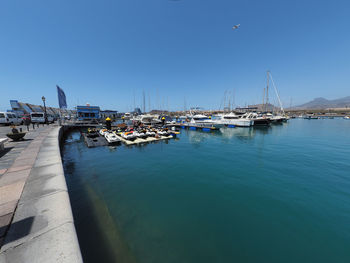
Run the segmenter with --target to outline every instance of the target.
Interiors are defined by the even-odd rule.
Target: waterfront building
[[[112,110],[102,110],[104,111],[100,111],[100,115],[103,120],[107,118],[107,117],[113,120],[114,120],[120,116],[120,114],[118,114],[118,111]]]
[[[77,116],[78,120],[96,120],[100,119],[100,107],[98,106],[90,106],[89,104],[85,106],[77,106],[76,108],[77,112]]]
[[[10,100],[10,102],[11,110],[7,110],[10,112],[16,113],[17,117],[21,117],[25,115],[29,115],[34,112],[45,112],[44,107],[40,105],[36,105],[28,103],[20,102],[17,100]],[[47,114],[50,115],[57,117],[60,115],[60,111],[64,116],[68,115],[72,115],[75,114],[75,111],[63,109],[56,108],[47,106],[46,109]]]

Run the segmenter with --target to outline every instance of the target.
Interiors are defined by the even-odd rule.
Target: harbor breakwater
[[[3,238],[0,253],[0,263],[15,262],[82,262],[82,258],[74,224],[68,191],[63,170],[60,149],[60,141],[63,136],[65,128],[53,126],[40,133],[21,153],[12,166],[1,178],[0,183],[5,184],[2,189],[0,211],[11,212],[10,225],[3,228],[5,234]],[[6,187],[16,185],[11,191],[6,191]]]

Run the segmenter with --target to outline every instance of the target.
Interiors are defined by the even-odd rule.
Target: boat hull
[[[233,125],[237,127],[249,127],[253,125],[253,121],[251,120],[239,119],[235,119],[233,120],[226,120],[222,121],[223,124],[229,126],[229,125]]]
[[[253,126],[266,126],[270,125],[271,121],[270,119],[265,119],[261,118],[263,119],[254,119],[254,123]]]

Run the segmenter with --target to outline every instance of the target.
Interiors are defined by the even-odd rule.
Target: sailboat
[[[274,88],[275,93],[279,103],[280,108],[280,112],[272,112],[274,111],[266,113],[264,116],[269,119],[273,123],[279,123],[286,122],[289,118],[290,117],[286,116],[279,94],[273,79],[271,74],[270,71],[267,71],[267,79],[266,98],[265,111],[267,111],[268,100],[269,82],[271,80],[272,85]]]

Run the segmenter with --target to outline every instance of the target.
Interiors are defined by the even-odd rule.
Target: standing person
[[[105,121],[106,126],[107,130],[111,130],[111,120],[108,116]]]

